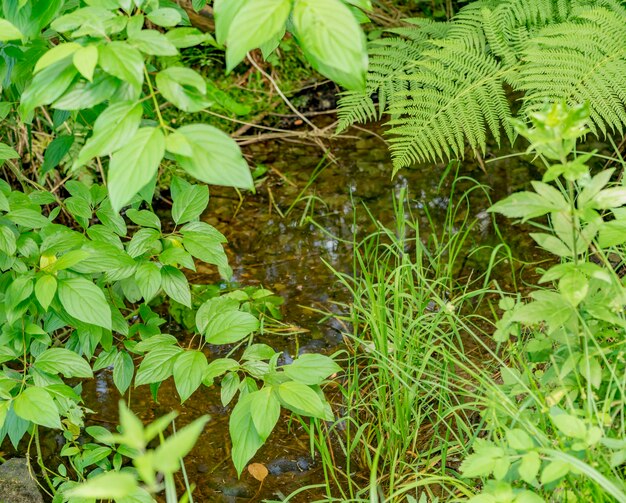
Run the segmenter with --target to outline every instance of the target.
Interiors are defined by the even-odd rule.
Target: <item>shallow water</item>
[[[352,267],[352,241],[354,235],[363,236],[373,228],[371,218],[392,226],[394,197],[403,189],[410,191],[408,205],[426,226],[427,222],[423,209],[427,207],[435,221],[442,220],[450,201],[452,175],[441,181],[444,165],[425,165],[401,172],[391,179],[391,164],[385,144],[373,133],[357,131],[354,138],[337,139],[330,144],[333,163],[318,146],[277,142],[250,145],[246,150],[253,164],[262,164],[270,169],[255,194],[245,194],[242,201],[234,190],[213,187],[205,220],[220,229],[229,238],[228,251],[235,274],[234,280],[241,285],[262,285],[284,297],[283,322],[300,330],[258,337],[260,341],[292,356],[297,352],[332,352],[341,347],[343,325],[335,319],[327,320],[319,311],[342,312],[341,304],[349,300],[324,261],[338,271],[349,273]],[[189,479],[197,486],[194,497],[197,502],[227,502],[277,500],[306,485],[323,482],[323,474],[310,455],[307,437],[297,423],[280,420],[277,429],[253,460],[267,465],[271,472],[262,486],[245,471],[239,481],[229,459],[228,409],[221,406],[218,389],[201,388],[181,407],[172,382],[165,382],[159,392],[159,404],[153,401],[147,387],[132,390],[131,407],[146,423],[173,409],[180,411],[177,428],[204,414],[210,414],[212,418],[186,463]],[[487,174],[473,161],[465,161],[459,175],[472,177],[492,188],[491,197],[495,200],[524,187],[536,169],[518,158],[489,163]],[[85,405],[99,412],[89,421],[106,426],[117,423],[117,403],[120,397],[114,387],[110,373],[105,369],[93,381],[84,383]],[[471,210],[483,219],[472,235],[474,244],[487,244],[495,242],[490,223],[484,212],[490,202],[476,190],[471,197]],[[202,268],[190,279],[197,283],[212,283],[218,279],[212,269]],[[315,491],[297,497],[291,501],[314,501]],[[458,184],[459,193],[471,186],[469,181]],[[303,191],[316,171],[317,178]],[[527,250],[528,246],[518,246],[519,251]],[[467,268],[480,265],[469,262]]]

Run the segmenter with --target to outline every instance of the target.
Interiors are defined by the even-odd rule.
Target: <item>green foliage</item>
[[[568,0],[556,2],[540,0],[477,0],[462,8],[451,21],[436,23],[419,19],[408,19],[409,26],[390,30],[392,36],[370,42],[370,66],[365,93],[347,92],[340,101],[340,131],[355,122],[378,119],[385,113],[390,115],[392,153],[396,169],[421,161],[463,156],[467,146],[484,152],[488,132],[499,144],[502,130],[511,141],[515,138],[510,122],[513,113],[509,89],[521,94],[521,119],[540,108],[545,101],[565,101],[569,104],[589,102],[591,118],[589,128],[593,133],[603,135],[622,131],[626,120],[626,102],[619,86],[626,76],[626,10],[622,3],[605,0]]]
[[[469,501],[496,501],[506,495],[509,501],[544,501],[556,493],[567,494],[567,500],[626,501],[626,487],[623,482],[624,395],[623,378],[626,368],[623,358],[626,296],[622,279],[617,275],[609,258],[625,242],[624,236],[612,243],[603,237],[622,219],[626,190],[622,184],[610,185],[612,169],[601,171],[593,176],[585,163],[587,155],[568,160],[575,148],[575,139],[585,132],[585,124],[589,119],[589,107],[583,106],[570,108],[558,104],[531,114],[533,128],[518,123],[518,131],[530,140],[533,151],[553,162],[546,170],[543,183],[533,183],[535,192],[522,192],[497,203],[489,210],[532,222],[544,214],[550,224],[536,223],[545,232],[531,235],[538,245],[560,258],[561,262],[545,271],[539,282],[552,286],[530,292],[531,302],[523,303],[505,299],[499,304],[504,314],[494,335],[495,340],[518,353],[516,363],[503,364],[501,371],[503,383],[486,385],[488,400],[483,414],[489,437],[474,442],[474,452],[466,458],[461,467],[464,477],[488,479],[481,493]],[[517,338],[517,349],[510,341]],[[536,196],[543,202],[538,206]]]

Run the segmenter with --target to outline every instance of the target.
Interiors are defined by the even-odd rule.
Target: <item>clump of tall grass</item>
[[[471,488],[458,478],[456,470],[466,447],[475,436],[473,423],[480,418],[475,404],[476,370],[471,358],[480,359],[479,346],[471,334],[482,333],[490,323],[478,312],[484,298],[492,293],[488,279],[494,267],[508,255],[504,246],[491,248],[483,271],[462,269],[480,251],[477,229],[479,220],[470,214],[469,200],[474,191],[486,191],[474,182],[459,198],[459,203],[448,205],[443,222],[435,222],[427,209],[419,216],[412,214],[405,192],[400,193],[395,202],[397,228],[389,229],[378,223],[376,231],[354,245],[354,272],[350,275],[336,273],[353,298],[349,320],[352,331],[345,336],[349,354],[339,407],[344,416],[332,426],[318,424],[315,438],[327,479],[330,501],[405,501],[407,497],[418,497],[422,491],[442,496],[471,495]]]

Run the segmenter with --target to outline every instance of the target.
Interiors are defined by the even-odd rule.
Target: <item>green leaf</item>
[[[173,156],[183,169],[196,178],[207,183],[247,189],[253,188],[253,180],[248,166],[243,158],[237,143],[225,133],[211,126],[202,124],[196,124],[182,127],[176,131],[185,136],[192,149],[192,156],[177,155]]]
[[[5,225],[0,224],[0,251],[1,251],[10,256],[14,255],[17,250],[17,243],[16,238],[14,232],[10,228]]]
[[[89,281],[83,278],[70,278],[59,281],[58,288],[59,298],[63,306],[68,313],[75,318],[86,323],[93,324],[111,330],[112,326],[111,317],[111,311],[108,303],[101,289]]]
[[[160,220],[157,215],[150,211],[146,210],[136,210],[131,208],[126,211],[126,216],[134,223],[143,227],[147,227],[155,229],[161,231],[161,224]]]
[[[93,79],[95,68],[98,62],[98,48],[94,45],[82,47],[73,54],[73,63],[74,65],[81,75],[91,82]]]
[[[572,257],[572,252],[566,244],[557,237],[550,234],[542,233],[529,233],[530,237],[537,242],[537,244],[551,253],[560,257]]]
[[[132,473],[111,471],[97,475],[88,479],[87,481],[69,490],[64,492],[64,496],[71,498],[82,498],[91,500],[96,499],[104,499],[109,500],[115,498],[123,498],[134,493],[138,487],[136,478]]]
[[[212,37],[207,33],[203,33],[195,28],[175,28],[168,31],[165,35],[168,40],[177,48],[185,48],[195,46],[207,41],[213,41]]]
[[[163,97],[180,109],[187,112],[197,112],[210,106],[210,102],[205,98],[206,92],[206,83],[202,76],[193,70],[182,67],[171,67],[159,72],[156,76],[156,84]]]
[[[204,332],[207,342],[217,345],[235,343],[257,330],[259,324],[257,318],[250,313],[234,310],[216,314],[209,320]]]
[[[550,418],[559,431],[560,431],[565,435],[572,438],[581,439],[585,439],[587,433],[587,429],[584,421],[572,415],[558,411],[550,414]]]
[[[12,40],[21,39],[23,35],[20,30],[11,23],[5,19],[0,19],[0,42],[4,42]]]
[[[107,155],[124,146],[133,138],[139,127],[143,110],[141,104],[133,101],[125,101],[112,104],[98,117],[94,124],[93,134],[81,151],[72,169],[76,169],[82,166],[93,157]]]
[[[111,203],[114,210],[118,211],[130,201],[134,195],[147,185],[155,175],[165,152],[165,137],[159,128],[145,127],[138,130],[128,144],[113,153],[109,166],[108,181],[108,187]]]
[[[532,484],[536,477],[539,471],[541,464],[541,460],[539,454],[535,451],[530,451],[521,458],[521,462],[518,468],[518,472],[521,478],[527,483]]]
[[[135,258],[145,253],[152,248],[152,247],[161,237],[161,233],[155,229],[147,228],[142,228],[134,234],[127,248],[127,252],[131,257]]]
[[[602,223],[599,230],[598,243],[601,248],[609,248],[609,247],[621,245],[626,242],[626,220],[613,220]]]
[[[135,280],[143,298],[144,298],[144,302],[148,302],[154,298],[154,297],[159,291],[161,287],[161,273],[159,268],[155,263],[147,261],[149,262],[144,262],[138,266],[135,275]]]
[[[169,38],[156,30],[142,30],[128,38],[128,43],[135,47],[146,54],[158,56],[175,56],[179,53],[176,47]]]
[[[173,375],[176,388],[180,396],[182,403],[188,399],[198,388],[202,382],[205,372],[208,367],[206,356],[201,351],[185,351],[176,358],[173,369]]]
[[[198,219],[207,206],[209,201],[209,192],[207,186],[196,185],[192,185],[175,198],[172,207],[172,217],[178,225],[194,220]]]
[[[154,453],[153,464],[157,470],[166,474],[171,474],[178,470],[180,466],[180,460],[186,456],[191,450],[202,432],[210,417],[205,415],[197,419],[177,432],[156,448]]]
[[[13,402],[13,409],[16,415],[23,419],[45,427],[61,429],[62,428],[58,410],[51,396],[45,389],[38,387],[27,387],[21,394],[17,396]]]
[[[289,381],[279,385],[277,389],[279,396],[285,407],[299,414],[324,419],[326,418],[326,409],[324,404],[316,392],[311,389],[308,385],[293,381]]]
[[[263,440],[257,431],[252,418],[251,411],[251,403],[254,395],[251,393],[242,397],[234,407],[229,420],[229,431],[232,443],[232,459],[239,476],[248,462],[263,444]]]
[[[10,159],[19,159],[20,157],[18,153],[11,147],[8,145],[4,143],[0,143],[0,161],[2,161]]]
[[[623,206],[626,202],[626,187],[615,187],[602,190],[597,194],[596,194],[591,201],[592,207],[599,209],[611,209]]]
[[[221,383],[220,397],[222,405],[225,407],[229,404],[236,394],[240,387],[241,382],[239,377],[236,372],[230,372],[222,379]]]
[[[134,371],[134,363],[131,356],[126,351],[120,351],[116,356],[114,362],[113,378],[115,386],[122,395],[126,392],[132,382]]]
[[[41,175],[45,174],[57,167],[70,150],[74,142],[74,136],[68,135],[59,135],[48,146],[44,155],[44,162],[41,168]]]
[[[214,0],[213,6],[216,28],[216,35],[217,41],[220,45],[224,45],[227,39],[233,20],[239,11],[246,5],[247,1],[245,0]]]
[[[82,80],[75,81],[73,85],[58,99],[51,104],[52,108],[61,109],[57,112],[69,113],[69,111],[91,108],[108,100],[113,96],[122,85],[120,80],[103,72],[99,71],[91,82],[87,82]]]
[[[181,22],[182,18],[179,12],[172,8],[160,8],[154,10],[147,14],[147,18],[153,23],[159,26],[166,27],[171,27],[175,26]]]
[[[99,46],[99,64],[104,71],[128,83],[139,92],[143,83],[144,73],[144,61],[140,52],[127,43],[123,42],[111,42],[107,44]]]
[[[219,376],[229,371],[236,369],[241,365],[236,360],[229,358],[220,358],[211,362],[208,366],[203,376],[203,383],[209,387],[213,382],[214,378]]]
[[[35,74],[47,67],[72,55],[82,47],[73,41],[68,43],[62,43],[53,47],[41,56],[37,62],[33,70],[33,74]]]
[[[154,383],[161,382],[168,378],[172,375],[174,363],[178,355],[182,352],[181,348],[175,345],[159,347],[149,352],[142,361],[137,371],[135,379],[135,386]]]
[[[557,481],[564,477],[569,473],[570,469],[570,465],[566,462],[559,460],[552,460],[543,470],[541,476],[541,484],[549,484],[553,482]]]
[[[350,90],[365,91],[365,76],[368,64],[365,37],[358,23],[348,7],[339,0],[296,0],[291,16],[293,23],[295,36],[314,67],[324,75]]]
[[[68,378],[72,377],[93,378],[93,373],[88,363],[76,353],[64,348],[50,348],[39,355],[35,360],[34,366],[39,369],[52,374],[62,374]]]
[[[244,59],[249,51],[260,46],[282,32],[291,9],[291,0],[256,0],[252,2],[247,2],[239,9],[230,25],[227,38],[227,51],[226,55],[227,71],[231,70]]]
[[[283,366],[282,368],[287,376],[296,381],[309,385],[317,385],[330,376],[341,371],[341,367],[335,363],[332,359],[327,356],[319,354],[302,354],[294,362],[289,365]]]
[[[520,218],[524,221],[561,209],[551,201],[536,193],[524,191],[513,194],[505,199],[498,202],[489,208],[488,211],[500,213],[509,218]]]
[[[161,269],[162,287],[166,294],[177,302],[191,308],[191,295],[188,282],[184,274],[179,270],[171,266],[163,266]]]
[[[22,94],[19,110],[20,115],[26,120],[36,107],[50,104],[62,95],[73,81],[77,73],[77,69],[73,66],[71,58],[66,58],[47,67],[37,74],[35,76],[30,84]]]
[[[273,430],[279,418],[281,409],[280,402],[273,391],[271,387],[266,387],[261,390],[250,393],[250,412],[256,430],[264,443]]]
[[[533,448],[534,444],[531,438],[524,430],[518,428],[514,428],[516,429],[507,430],[506,434],[506,438],[508,442],[510,447],[517,450],[528,450]]]

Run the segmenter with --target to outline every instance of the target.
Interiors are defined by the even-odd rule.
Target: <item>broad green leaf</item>
[[[193,70],[182,67],[170,67],[158,73],[155,80],[158,89],[161,93],[163,97],[180,109],[187,112],[197,112],[209,106],[210,102],[205,98],[206,92],[206,83],[202,76]]]
[[[274,349],[269,346],[265,344],[261,344],[257,343],[247,347],[242,356],[241,359],[245,361],[257,361],[268,360],[272,358],[276,353]]]
[[[574,307],[558,293],[549,291],[537,291],[532,294],[535,301],[524,305],[515,310],[512,317],[512,321],[521,322],[530,325],[544,322],[553,328],[557,328],[566,322],[575,312]]]
[[[229,420],[229,431],[232,443],[232,459],[239,476],[249,461],[263,444],[263,440],[257,431],[252,418],[251,411],[252,393],[242,397],[234,407]]]
[[[176,46],[163,34],[155,30],[142,30],[128,38],[128,43],[135,47],[146,54],[158,56],[176,56],[178,53]]]
[[[203,376],[203,383],[208,386],[209,386],[213,383],[213,379],[229,371],[236,369],[241,365],[236,360],[229,358],[220,358],[211,362],[208,366]]]
[[[46,149],[44,156],[44,162],[41,168],[41,173],[42,175],[56,168],[67,154],[74,143],[74,136],[68,135],[60,135],[55,138]]]
[[[161,287],[161,273],[159,268],[154,262],[147,261],[139,265],[135,273],[135,280],[143,298],[144,298],[144,302],[148,302],[154,298],[154,297],[159,291]]]
[[[180,460],[188,454],[196,443],[206,424],[209,420],[209,416],[204,415],[197,419],[188,425],[179,430],[157,447],[154,453],[153,462],[154,467],[159,471],[168,474],[173,473],[179,469],[180,465]]]
[[[244,0],[214,0],[213,6],[216,28],[216,34],[217,42],[221,45],[225,44],[234,18],[247,2]]]
[[[177,48],[185,48],[195,46],[204,42],[210,41],[214,41],[209,33],[203,33],[195,28],[175,28],[168,31],[165,35],[168,40]]]
[[[147,228],[142,228],[134,234],[127,248],[127,252],[131,257],[135,258],[143,254],[152,249],[153,245],[155,245],[161,237],[161,233],[155,229]]]
[[[112,154],[109,166],[108,181],[108,189],[113,210],[118,211],[130,201],[134,195],[147,185],[155,175],[165,152],[165,137],[159,128],[145,127],[139,129],[126,145]]]
[[[541,460],[539,454],[535,451],[530,451],[521,457],[521,462],[518,468],[518,472],[521,478],[527,483],[532,484],[536,477],[539,471],[541,464]]]
[[[287,376],[296,381],[309,385],[315,385],[319,384],[325,379],[332,375],[341,371],[341,367],[335,363],[332,359],[324,355],[318,354],[302,354],[294,362],[289,365],[283,366],[282,368]]]
[[[76,353],[64,348],[50,348],[39,355],[35,360],[34,366],[39,369],[52,374],[62,374],[68,378],[72,377],[93,378],[93,373],[88,363]]]
[[[13,159],[19,159],[20,157],[18,153],[11,147],[8,145],[4,143],[0,143],[0,161],[6,161],[4,160]],[[0,166],[2,163],[0,162]]]
[[[171,346],[177,344],[177,339],[173,336],[169,334],[158,334],[150,337],[140,342],[138,342],[134,348],[134,352],[144,352],[151,351],[160,347]]]
[[[271,387],[266,387],[260,390],[250,393],[250,412],[256,430],[264,443],[273,430],[279,418],[281,409],[280,402]]]
[[[626,187],[614,187],[612,188],[604,189],[594,196],[591,203],[595,209],[610,209],[620,207],[626,204]]]
[[[259,324],[257,318],[249,313],[236,310],[217,314],[209,320],[204,332],[207,342],[217,345],[235,343],[257,330]]]
[[[147,18],[153,23],[159,26],[166,27],[171,27],[175,26],[181,22],[182,18],[180,14],[176,9],[170,8],[160,8],[154,10],[147,14]]]
[[[64,496],[91,500],[98,499],[104,499],[108,500],[113,499],[123,498],[132,494],[137,490],[137,482],[135,477],[132,473],[111,471],[97,475],[88,479],[87,481],[69,490],[64,492]]]
[[[21,39],[23,35],[20,30],[11,23],[5,19],[0,19],[0,42],[4,42],[12,40]]]
[[[123,42],[111,42],[107,44],[99,46],[99,64],[104,71],[128,83],[138,91],[140,91],[143,83],[144,75],[144,63],[143,58],[140,52],[127,43]]]
[[[64,59],[72,55],[82,47],[74,42],[70,42],[66,43],[60,43],[49,50],[40,57],[33,70],[33,75],[54,63]]]
[[[51,107],[65,111],[80,110],[93,107],[106,101],[112,98],[123,83],[118,79],[101,71],[98,71],[92,81],[88,82],[81,80],[75,81],[62,96],[52,103]]]
[[[490,456],[486,456],[481,453],[473,453],[466,457],[463,461],[460,467],[463,477],[467,478],[486,477],[492,473],[498,460],[497,458]]]
[[[91,46],[82,47],[73,54],[73,63],[81,75],[91,82],[93,79],[95,68],[98,62],[98,48],[94,45],[89,45]]]
[[[59,413],[55,404],[51,396],[45,389],[38,387],[28,387],[13,400],[13,409],[16,415],[23,419],[45,427],[61,429],[61,423]]]
[[[182,127],[176,131],[185,136],[192,149],[192,156],[175,155],[175,159],[183,169],[196,178],[207,183],[249,189],[253,188],[253,180],[248,166],[236,142],[225,133],[211,126],[202,124],[196,124]]]
[[[529,233],[530,237],[537,242],[537,244],[551,253],[560,257],[572,257],[572,252],[568,246],[560,239],[550,234],[542,233]]]
[[[27,208],[18,208],[6,214],[6,217],[14,223],[27,228],[34,229],[46,227],[51,222],[38,211]]]
[[[230,372],[225,375],[220,384],[221,385],[220,396],[221,402],[223,407],[226,407],[232,400],[240,388],[241,382],[239,377],[236,372]]]
[[[50,104],[60,97],[70,85],[77,75],[77,71],[72,62],[71,58],[67,58],[50,65],[36,74],[29,86],[22,92],[21,103],[19,109],[20,114],[26,121],[36,107]]]
[[[562,276],[559,282],[559,290],[564,297],[574,306],[578,306],[586,297],[589,289],[589,282],[585,274],[575,270],[566,273]]]
[[[305,384],[293,381],[289,381],[279,385],[277,388],[278,394],[284,406],[297,413],[302,415],[325,419],[326,417],[326,409],[318,394]]]
[[[172,217],[178,225],[186,223],[192,220],[198,219],[207,206],[209,201],[209,192],[207,186],[197,185],[193,185],[174,199],[172,210]]]
[[[559,460],[553,460],[543,469],[540,480],[542,484],[549,484],[553,482],[557,481],[566,476],[570,471],[570,465],[566,462]]]
[[[176,358],[173,369],[173,375],[176,388],[180,396],[182,403],[188,399],[198,388],[202,382],[206,370],[208,366],[206,357],[201,351],[185,351]]]
[[[70,11],[69,13],[55,19],[51,24],[51,28],[58,32],[67,32],[76,30],[80,28],[84,25],[93,26],[104,29],[104,22],[112,19],[116,16],[110,10],[97,6],[89,6]]]
[[[509,218],[520,218],[524,221],[561,209],[557,205],[538,194],[531,192],[518,192],[498,202],[489,208],[488,211],[500,213]]]
[[[81,321],[111,330],[112,326],[111,317],[111,311],[108,303],[101,289],[99,288],[90,281],[83,278],[70,278],[59,281],[58,288],[59,299],[68,314]]]
[[[0,225],[0,250],[9,256],[14,255],[17,250],[17,243],[16,238],[14,232],[10,228],[5,225]]]
[[[122,396],[129,387],[132,382],[134,371],[134,363],[131,356],[126,351],[121,351],[115,356],[113,375],[114,384]]]
[[[626,242],[626,220],[620,220],[612,220],[604,223],[600,226],[598,238],[598,243],[600,247],[605,248],[621,245]]]
[[[231,70],[244,59],[247,53],[251,50],[258,47],[267,42],[282,32],[290,12],[292,4],[291,0],[256,0],[252,2],[247,2],[239,9],[230,25],[227,38],[227,51],[226,55],[227,71]]]
[[[294,34],[305,53],[310,56],[311,63],[323,74],[350,90],[365,91],[365,76],[368,64],[365,37],[358,23],[348,7],[339,0],[295,0],[294,6],[291,16],[294,27]]]
[[[506,438],[508,442],[510,447],[517,450],[521,450],[525,451],[533,448],[534,444],[531,438],[524,430],[518,428],[514,428],[516,429],[507,430],[506,434]]]
[[[141,104],[131,101],[125,101],[112,104],[99,116],[94,125],[93,134],[81,151],[73,167],[75,169],[82,166],[93,157],[107,155],[124,146],[133,138],[139,127],[143,110]]]
[[[147,227],[159,230],[161,229],[161,223],[159,217],[154,213],[150,211],[146,210],[136,210],[132,208],[126,211],[126,216],[134,223],[143,227]]]
[[[560,412],[562,413],[551,413],[550,417],[555,426],[565,435],[572,438],[584,440],[587,434],[587,429],[584,421],[572,415]]]
[[[179,270],[171,266],[164,266],[161,268],[162,288],[168,296],[181,304],[191,308],[191,295],[188,282],[184,274]]]
[[[142,361],[137,371],[135,379],[135,386],[139,386],[145,384],[149,384],[163,381],[171,376],[173,372],[173,368],[175,360],[182,351],[180,347],[176,345],[168,345],[159,347],[149,352]]]

